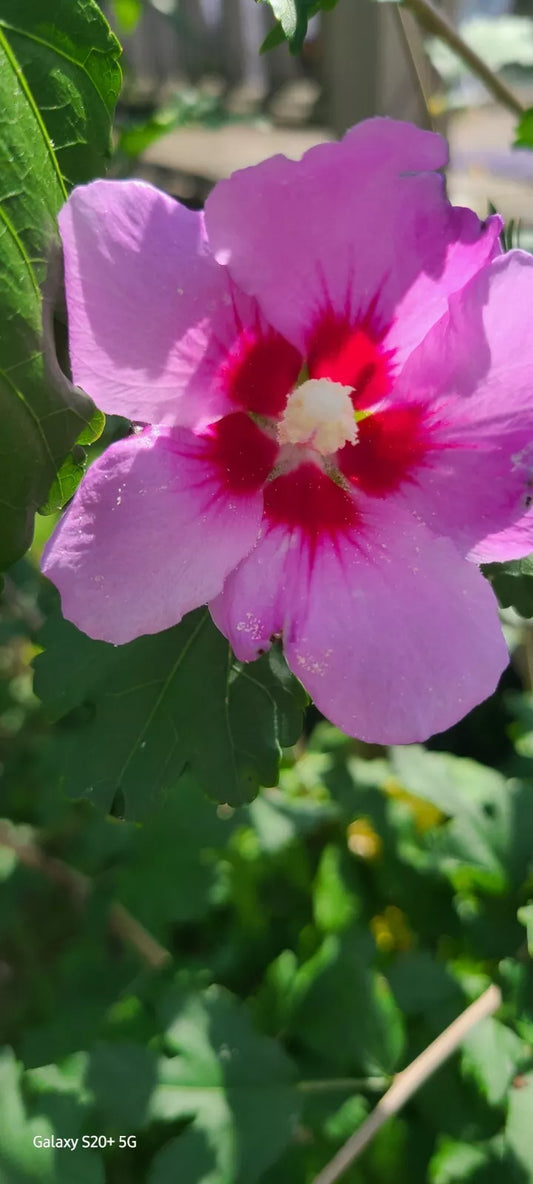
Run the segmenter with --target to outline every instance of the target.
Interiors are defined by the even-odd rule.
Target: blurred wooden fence
[[[284,85],[306,74],[315,77],[324,94],[321,109],[323,121],[339,134],[357,120],[373,114],[387,114],[425,124],[429,121],[423,94],[430,88],[431,72],[417,28],[395,5],[377,4],[372,0],[341,0],[336,9],[314,20],[310,37],[300,57],[292,57],[285,44],[260,57],[258,50],[272,23],[269,6],[249,0],[180,0],[175,7],[171,0],[158,0],[157,8],[148,3],[134,34],[123,39],[127,65],[145,89],[158,91],[167,84],[186,81],[193,84],[209,74],[221,77],[229,89],[247,84],[265,96],[273,95]]]

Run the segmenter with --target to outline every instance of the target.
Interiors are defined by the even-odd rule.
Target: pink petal
[[[403,489],[404,496],[431,529],[452,538],[463,553],[470,551],[477,562],[521,557],[533,549],[533,517],[528,511],[533,491],[533,337],[531,315],[533,304],[533,258],[521,252],[512,252],[495,261],[450,300],[450,314],[441,319],[410,359],[393,394],[397,401],[428,402],[433,420],[431,451],[423,465]]]
[[[90,468],[72,503],[57,528],[44,555],[43,570],[60,590],[64,615],[92,637],[119,644],[144,634],[159,632],[178,622],[184,614],[219,594],[226,576],[252,547],[258,533],[263,505],[261,487],[271,466],[275,447],[243,414],[221,421],[211,436],[195,437],[186,429],[147,430],[112,445]],[[233,480],[228,488],[226,463],[229,457]]]
[[[269,646],[272,635],[282,632],[286,660],[326,717],[350,735],[381,744],[418,742],[449,727],[494,690],[508,658],[498,619],[495,599],[486,581],[474,567],[458,555],[450,541],[436,538],[397,506],[393,515],[384,503],[365,503],[363,528],[334,538],[325,536],[315,551],[304,543],[300,532],[271,528],[230,577],[211,609],[215,622],[228,637],[239,659],[251,660]]]
[[[236,292],[225,270],[217,265],[207,246],[202,214],[190,210],[149,185],[139,181],[124,182],[98,181],[74,190],[59,216],[64,251],[71,362],[74,381],[89,393],[103,410],[147,424],[201,426],[231,408],[231,400],[217,376],[221,365],[248,323],[258,330],[256,303]]]
[[[505,530],[488,535],[472,548],[468,557],[476,563],[505,562],[509,560],[522,558],[533,553],[533,514],[529,509],[525,514]]]
[[[267,320],[303,352],[312,346],[313,333],[331,312],[354,323],[370,316],[395,354],[397,368],[444,312],[448,295],[463,285],[498,249],[499,218],[493,218],[484,226],[471,211],[452,208],[445,197],[443,177],[433,172],[447,163],[447,146],[439,136],[393,120],[373,119],[355,126],[341,142],[314,147],[297,163],[278,155],[219,183],[206,203],[206,223],[210,242],[219,262],[226,263],[239,286],[257,298]]]

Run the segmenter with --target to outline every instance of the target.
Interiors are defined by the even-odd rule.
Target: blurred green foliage
[[[522,148],[533,149],[533,107],[525,111],[523,116],[519,122],[516,131],[516,136],[515,145]]]
[[[58,775],[58,751],[69,738],[64,723],[52,725],[32,691],[30,663],[50,632],[41,623],[56,612],[54,593],[27,558],[10,574],[0,632],[0,759],[2,763],[2,810],[19,842],[37,844],[46,855],[91,878],[92,890],[86,902],[0,845],[0,973],[2,1044],[0,1106],[0,1178],[9,1183],[166,1184],[311,1184],[315,1174],[360,1123],[395,1074],[493,980],[501,985],[504,1001],[500,1014],[475,1028],[462,1049],[381,1132],[345,1178],[351,1184],[383,1184],[405,1178],[411,1183],[528,1184],[533,1180],[533,964],[528,950],[533,926],[533,747],[527,747],[533,708],[526,692],[502,692],[493,700],[500,726],[498,769],[418,746],[389,751],[364,748],[325,723],[309,721],[305,739],[285,751],[279,788],[262,790],[254,802],[237,809],[213,803],[199,790],[197,769],[176,770],[142,824],[104,813],[88,800],[69,800],[69,787]],[[109,927],[109,908],[117,899],[172,954],[167,966],[152,970]],[[58,1138],[102,1134],[116,1143],[91,1149],[33,1148],[34,1134]],[[120,725],[101,742],[99,759],[112,761]],[[137,1146],[119,1148],[120,1135],[133,1135]],[[90,755],[79,745],[79,766],[85,772]],[[72,675],[80,668],[72,649]]]
[[[20,163],[23,195],[2,194],[32,265],[8,235],[2,293],[6,341],[25,384],[35,416],[2,441],[4,471],[20,511],[7,557],[20,553],[29,535],[28,512],[41,505],[33,551],[7,574],[0,623],[0,844],[0,1184],[307,1184],[362,1122],[390,1082],[492,980],[502,988],[503,1007],[473,1031],[459,1053],[386,1125],[346,1176],[347,1184],[533,1184],[533,697],[514,671],[494,698],[427,748],[371,749],[349,740],[310,711],[300,737],[305,698],[276,650],[243,670],[201,611],[172,631],[119,648],[90,642],[59,617],[54,590],[37,574],[36,561],[58,511],[73,492],[87,462],[83,448],[103,433],[98,449],[129,428],[84,406],[86,427],[68,409],[76,396],[66,377],[45,370],[42,349],[51,350],[53,292],[43,334],[39,293],[53,221],[68,183],[92,178],[109,155],[111,117],[119,83],[118,45],[92,0],[61,0],[52,25],[36,0],[2,0],[0,27],[8,118],[2,126],[4,161]],[[169,126],[227,118],[216,100],[190,91],[142,122],[124,122],[113,161],[117,173]],[[264,48],[286,38],[294,52],[301,48],[310,15],[336,0],[269,0],[278,22]],[[502,603],[533,616],[531,559],[485,569]],[[32,435],[45,395],[68,413],[68,431],[51,441],[53,465],[42,457]],[[113,0],[119,27],[131,32],[141,15],[141,0]],[[529,625],[522,629],[515,669],[532,670]],[[520,145],[532,146],[530,111],[517,131]],[[25,322],[18,337],[8,319],[15,303]],[[79,1139],[75,1152],[51,1144],[59,1139]],[[117,906],[130,912],[126,929],[116,925]],[[170,956],[153,958],[155,939]],[[16,482],[30,475],[28,498]],[[5,402],[18,407],[8,384]]]
[[[143,0],[111,0],[111,10],[120,33],[126,35],[132,33],[135,29],[142,15],[143,7]]]

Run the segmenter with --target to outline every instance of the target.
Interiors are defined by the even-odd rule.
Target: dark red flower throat
[[[265,485],[265,511],[270,522],[300,529],[316,539],[322,532],[333,533],[353,527],[358,519],[356,502],[349,488],[380,498],[395,491],[423,461],[429,446],[425,408],[414,405],[392,405],[393,359],[369,318],[355,324],[329,311],[320,317],[310,334],[306,358],[274,329],[242,330],[220,370],[220,378],[235,407],[235,413],[214,424],[212,459],[222,467],[225,486],[232,492],[244,494]],[[277,476],[274,469],[279,456],[277,427],[290,395],[303,375],[311,379],[326,379],[350,388],[354,410],[367,413],[358,420],[358,440],[339,449],[325,471],[317,455],[317,464],[302,452],[302,463]]]

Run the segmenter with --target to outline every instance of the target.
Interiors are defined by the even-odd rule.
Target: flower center
[[[352,388],[327,379],[311,379],[304,382],[291,393],[278,426],[278,439],[280,444],[307,444],[323,455],[336,452],[348,442],[353,444],[357,441],[358,431],[351,395]]]

